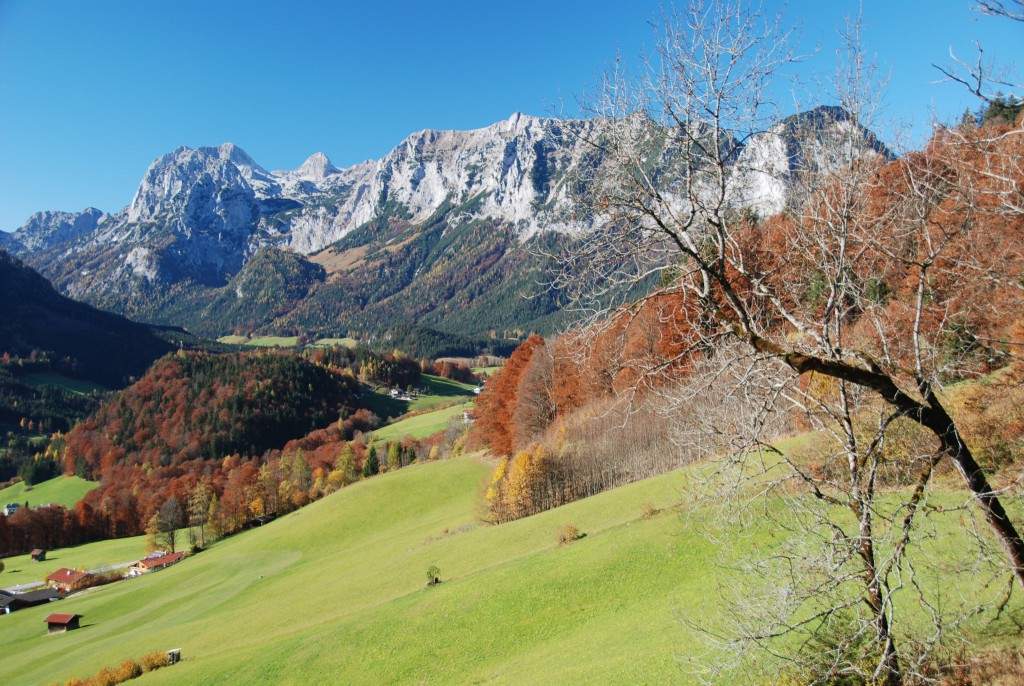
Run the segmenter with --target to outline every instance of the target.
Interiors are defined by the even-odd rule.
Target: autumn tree
[[[401,466],[402,454],[401,444],[396,441],[388,444],[388,471],[398,470]]]
[[[832,592],[854,594],[848,605],[871,659],[834,664],[838,672],[893,685],[921,675],[922,654],[937,641],[896,644],[894,596],[909,563],[903,551],[913,544],[933,470],[944,459],[954,466],[1008,561],[1007,570],[1024,587],[1024,544],[950,410],[943,388],[947,382],[985,370],[983,362],[1008,353],[1004,324],[1022,307],[1019,283],[1021,212],[1020,124],[997,132],[940,130],[924,150],[892,161],[871,134],[879,86],[859,45],[859,27],[852,23],[828,98],[837,103],[780,123],[772,89],[793,58],[782,22],[738,1],[695,1],[659,26],[655,52],[635,79],[616,67],[584,108],[604,122],[588,141],[600,162],[579,182],[581,211],[595,217],[594,225],[563,258],[564,269],[554,282],[573,301],[592,340],[622,325],[654,297],[681,302],[683,344],[643,365],[633,382],[708,360],[722,361],[705,380],[753,403],[751,410],[724,419],[746,418],[756,430],[782,410],[808,412],[835,440],[843,477],[828,484],[792,460],[778,485],[803,483],[802,497],[831,508],[816,521],[826,528],[852,514],[854,527],[839,531],[849,584],[800,595],[806,600],[758,630],[743,630],[751,645],[765,647],[787,631],[829,626],[835,604],[812,605]],[[896,425],[911,421],[931,437],[930,447],[902,465],[906,485],[896,519],[883,506],[877,489],[881,450]],[[727,459],[753,460],[767,472],[765,433],[745,430],[728,446]],[[771,181],[793,189],[778,205],[751,194]],[[799,382],[812,374],[828,379],[833,390],[817,397]],[[657,283],[648,297],[630,306],[628,294]],[[778,162],[763,152],[779,143],[790,153]],[[746,479],[751,471],[738,467],[719,471]],[[725,498],[726,486],[705,490],[713,500]],[[872,432],[862,432],[864,413],[874,416]],[[786,213],[767,222],[760,215],[784,209]],[[900,555],[878,557],[891,542]],[[956,626],[943,618],[936,631]],[[738,340],[740,352],[723,344]]]
[[[151,550],[161,550],[171,553],[175,552],[177,529],[182,525],[183,513],[181,505],[177,498],[172,496],[163,503],[157,512],[152,515],[147,526],[147,547]]]

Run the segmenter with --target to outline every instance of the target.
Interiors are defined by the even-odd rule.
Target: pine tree
[[[363,468],[363,477],[369,477],[378,473],[379,469],[379,460],[375,446],[370,446]]]

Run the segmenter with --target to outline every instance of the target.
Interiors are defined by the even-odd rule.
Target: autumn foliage
[[[889,162],[880,156],[855,162],[868,183],[847,216],[829,217],[830,207],[844,206],[842,185],[826,185],[803,209],[760,220],[753,216],[737,219],[733,249],[743,256],[742,273],[729,264],[725,268],[734,294],[712,291],[722,312],[728,310],[727,296],[740,299],[767,338],[796,342],[811,333],[828,337],[833,321],[841,321],[835,346],[863,352],[897,370],[934,369],[941,384],[974,378],[1007,366],[1020,351],[1024,297],[1018,278],[1024,271],[1024,213],[1006,210],[1020,204],[1019,188],[1024,187],[1024,137],[1008,135],[1005,122],[980,130],[970,126],[939,132],[923,150]],[[686,461],[651,421],[658,392],[687,376],[715,337],[731,333],[720,322],[699,313],[713,310],[668,279],[651,295],[594,326],[547,342],[534,335],[514,352],[505,368],[490,379],[479,399],[472,439],[503,458],[487,491],[493,520],[513,519]],[[957,396],[958,419],[989,465],[999,468],[1018,458],[1024,428],[1012,389],[1020,380],[1020,368],[1013,366],[996,383],[979,386]],[[800,381],[802,390],[823,397],[838,392],[836,380],[807,372]],[[600,447],[607,425],[619,426],[621,455]],[[666,458],[627,457],[633,439]],[[823,273],[840,251],[849,256],[844,273]],[[823,322],[821,331],[798,329],[793,322]],[[628,425],[647,422],[648,433],[632,432]],[[841,222],[845,230],[822,229],[824,222]],[[584,426],[589,428],[572,441],[565,437]],[[619,461],[619,465],[600,465],[600,460]]]

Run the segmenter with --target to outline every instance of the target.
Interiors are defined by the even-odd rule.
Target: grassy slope
[[[4,558],[5,569],[0,575],[0,589],[25,583],[42,580],[47,575],[63,567],[92,569],[137,560],[145,555],[145,535],[136,537],[117,539],[86,544],[47,552],[47,559],[41,563],[32,562],[28,554]]]
[[[461,418],[463,410],[474,407],[471,401],[447,408],[430,412],[405,419],[372,432],[376,440],[391,440],[408,436],[417,439],[424,438],[440,431],[445,430],[451,418]]]
[[[185,663],[144,677],[140,684],[209,683],[677,683],[680,677],[674,655],[687,652],[675,611],[700,612],[715,589],[707,542],[682,530],[679,520],[670,510],[648,520],[640,519],[642,502],[663,507],[677,500],[682,476],[676,472],[497,528],[472,525],[478,485],[490,467],[469,459],[416,466],[360,483],[260,529],[230,539],[172,569],[61,601],[60,611],[84,613],[83,629],[57,638],[45,637],[41,619],[53,608],[30,608],[0,620],[0,641],[6,657],[0,662],[0,683],[12,685],[62,681],[150,651],[182,647]],[[570,521],[589,535],[565,548],[556,546],[557,531]],[[444,584],[431,590],[422,588],[429,565],[438,564]]]
[[[298,337],[276,337],[272,336],[256,337],[250,339],[244,336],[229,335],[217,339],[219,343],[242,345],[254,347],[294,347],[298,341]]]
[[[87,380],[75,379],[53,372],[38,372],[27,374],[22,377],[26,384],[32,387],[48,385],[57,387],[73,393],[82,394],[101,393],[109,390],[104,386]]]
[[[31,507],[52,503],[63,505],[68,508],[73,507],[86,493],[99,486],[97,482],[90,481],[74,476],[60,476],[36,485],[27,491],[24,483],[18,483],[4,489],[0,490],[0,504],[13,503],[18,503],[22,505],[27,501]]]
[[[458,401],[469,401],[476,396],[472,392],[474,386],[431,375],[422,375],[422,386],[426,392],[414,400],[408,401],[393,399],[388,394],[389,389],[383,386],[364,396],[363,404],[383,419],[401,416],[410,411],[423,412],[445,405],[455,403],[459,405],[459,409],[443,408],[444,415],[438,414],[429,420],[416,417],[400,422],[405,428],[392,429],[393,425],[381,430],[384,436],[392,438],[398,436],[413,435],[419,439],[446,428],[448,418],[461,413],[462,409],[469,406]]]

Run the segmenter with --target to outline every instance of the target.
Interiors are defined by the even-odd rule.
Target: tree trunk
[[[1008,558],[1014,576],[1024,590],[1024,541],[1014,526],[982,470],[960,434],[954,421],[933,393],[926,392],[925,403],[919,402],[897,387],[892,378],[873,364],[867,369],[842,361],[827,359],[788,350],[753,333],[733,329],[760,353],[774,356],[798,373],[815,372],[873,389],[889,404],[906,416],[929,430],[939,439],[942,453],[951,459],[983,512],[985,518]]]

